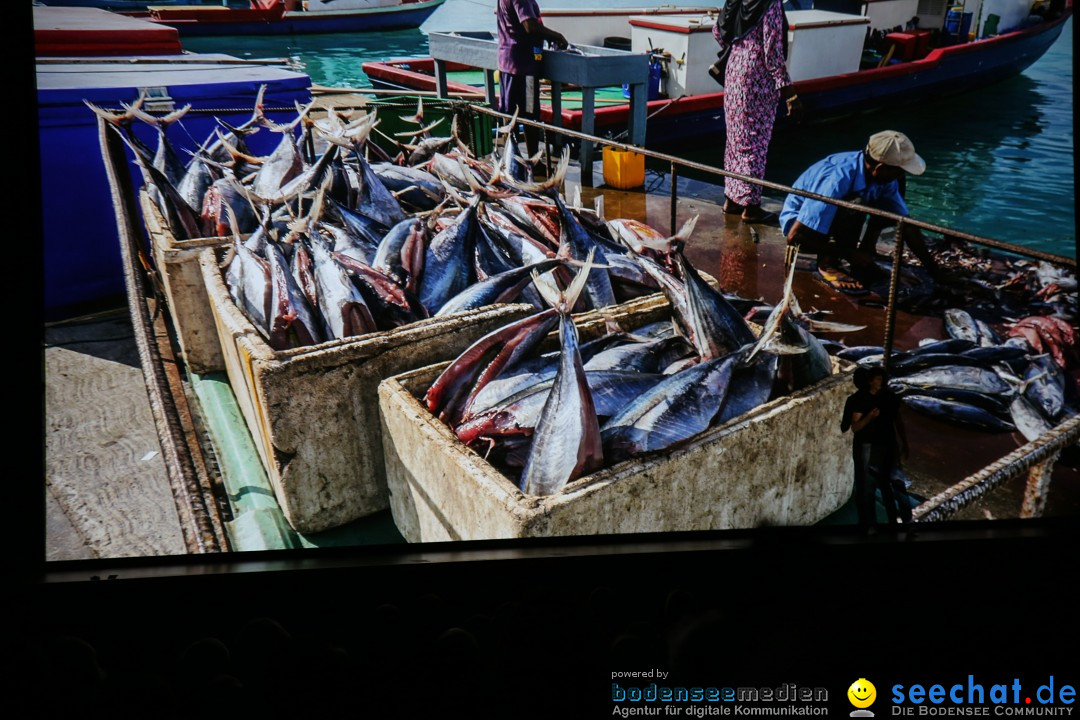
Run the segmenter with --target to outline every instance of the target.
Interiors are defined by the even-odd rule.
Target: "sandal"
[[[723,214],[739,214],[744,213],[745,207],[725,197],[725,201],[722,207]]]
[[[817,275],[821,280],[834,289],[842,293],[853,296],[867,295],[869,292],[859,281],[844,273],[833,268],[823,267],[819,264],[817,270]]]
[[[758,208],[756,212],[748,218],[744,210],[742,217],[742,222],[748,224],[779,225],[779,217],[777,213],[767,211],[763,211]]]

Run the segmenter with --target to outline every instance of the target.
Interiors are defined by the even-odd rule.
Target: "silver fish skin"
[[[885,349],[881,346],[852,346],[839,351],[835,354],[838,358],[851,361],[856,361],[868,356],[879,355],[883,355]]]
[[[890,363],[890,373],[895,376],[904,375],[934,367],[950,365],[963,366],[985,365],[976,358],[960,354],[938,353],[921,353],[919,354],[900,354],[894,355]]]
[[[999,395],[1010,395],[1015,392],[1014,388],[998,376],[995,372],[976,366],[950,366],[946,365],[925,370],[896,378],[897,383],[910,387],[945,387]]]
[[[812,385],[832,375],[832,363],[830,355],[820,340],[792,319],[790,315],[785,315],[781,321],[780,333],[781,341],[789,345],[806,348],[808,352],[783,356],[781,364],[788,367],[792,381],[791,392],[795,392]]]
[[[291,201],[302,194],[314,188],[320,187],[330,176],[339,151],[337,145],[331,144],[319,159],[300,174],[288,181],[277,190],[265,196],[259,196],[249,190],[249,192],[257,203],[272,205]]]
[[[407,159],[407,166],[412,167],[417,167],[429,162],[437,155],[449,150],[454,143],[454,137],[435,137],[422,139],[410,153]]]
[[[251,183],[251,190],[260,197],[270,197],[303,171],[303,161],[296,147],[295,138],[289,133],[283,133],[281,140],[271,155],[266,157]]]
[[[1064,407],[1065,376],[1063,371],[1049,355],[1041,355],[1033,358],[1024,375],[1024,379],[1027,383],[1024,394],[1036,407],[1040,409],[1048,420],[1056,420],[1061,413]]]
[[[708,428],[725,400],[736,364],[743,353],[734,353],[722,358],[715,358],[668,377],[608,421],[601,430],[603,444],[610,460],[615,461],[647,452],[665,449],[694,436]]]
[[[158,135],[158,144],[153,161],[154,167],[163,173],[174,186],[178,186],[186,173],[187,169],[168,139],[167,134],[168,127],[183,118],[191,108],[190,104],[163,117],[156,117],[149,114],[136,107],[126,107],[131,114],[155,128]]]
[[[1035,440],[1053,428],[1040,411],[1023,395],[1018,394],[1013,400],[1009,407],[1009,413],[1017,430],[1030,442]]]
[[[890,390],[899,395],[907,394],[927,396],[977,406],[995,415],[1002,416],[1008,414],[1011,397],[980,393],[968,390],[958,390],[954,388],[937,388],[933,387],[913,388],[901,385],[891,381],[888,386]]]
[[[1028,351],[1022,346],[1001,344],[989,346],[981,346],[962,352],[959,356],[969,358],[983,365],[1000,362],[1007,363],[1024,359]]]
[[[188,166],[184,175],[176,189],[178,193],[191,208],[201,207],[203,198],[213,182],[221,177],[221,171],[214,166],[203,161],[203,157],[198,153]]]
[[[583,262],[590,252],[594,253],[594,261],[600,265],[606,265],[606,255],[581,224],[568,210],[557,192],[554,197],[561,224],[560,246],[568,245],[570,257]],[[597,267],[591,271],[585,286],[585,293],[589,309],[598,309],[617,304],[607,268]]]
[[[446,192],[443,184],[438,178],[422,169],[397,165],[390,163],[376,163],[371,166],[387,189],[396,196],[399,202],[403,202],[418,210],[424,211],[434,209],[445,198]]]
[[[479,438],[531,432],[539,421],[542,411],[554,382],[553,377],[528,387],[506,399],[496,406],[476,415],[455,429],[456,434],[467,445]],[[592,395],[597,417],[613,416],[634,398],[650,389],[663,379],[662,375],[615,371],[585,371],[585,377]]]
[[[979,333],[979,345],[982,347],[993,347],[1002,344],[1002,338],[989,324],[982,320],[974,320]]]
[[[326,326],[319,312],[319,307],[316,282],[314,274],[314,268],[310,253],[304,244],[300,242],[296,242],[290,262],[290,272],[297,286],[303,294],[313,312],[314,320],[320,330],[324,330]]]
[[[978,346],[976,343],[969,339],[964,339],[950,338],[942,340],[932,340],[928,342],[920,342],[920,346],[907,352],[912,355],[927,353],[960,353],[965,352]]]
[[[604,459],[598,420],[578,349],[577,330],[568,314],[560,313],[560,336],[562,349],[559,368],[537,424],[532,443],[519,486],[526,494],[544,496],[556,493],[568,483],[601,467]]]
[[[484,412],[536,383],[551,380],[557,372],[560,352],[551,352],[538,357],[520,361],[508,366],[505,371],[485,385],[473,398],[465,414],[467,417]],[[598,355],[611,347],[626,342],[625,335],[612,333],[580,345],[578,349],[586,370],[590,370],[589,363]]]
[[[953,308],[944,311],[944,318],[946,331],[952,338],[967,340],[979,345],[980,332],[976,323],[969,313],[961,309]]]
[[[415,286],[422,267],[425,238],[427,236],[425,223],[421,219],[409,218],[398,223],[387,232],[379,243],[371,263],[372,267],[392,277],[404,287]]]
[[[655,280],[670,303],[675,317],[692,340],[693,330],[688,299],[688,294],[683,281],[676,277],[650,258],[639,255],[636,259],[645,271]]]
[[[650,373],[659,373],[666,361],[670,363],[669,349],[684,346],[686,340],[677,336],[648,341],[620,344],[598,353],[585,362],[585,370],[632,371]]]
[[[233,249],[234,254],[226,274],[226,280],[233,302],[241,309],[256,328],[265,336],[269,336],[269,319],[271,311],[271,292],[270,271],[267,261],[250,250],[239,241],[239,236],[234,236]]]
[[[744,414],[766,402],[771,395],[779,367],[779,360],[777,356],[766,353],[757,356],[751,366],[735,368],[727,396],[719,412],[714,420],[714,425],[720,425]]]
[[[477,280],[482,281],[497,275],[519,268],[520,266],[512,262],[507,251],[503,249],[490,237],[481,223],[478,220],[475,224],[474,269]]]
[[[363,185],[358,210],[388,228],[392,227],[407,218],[398,201],[386,187],[383,182],[373,170],[368,162],[360,155],[355,158],[359,164]]]
[[[683,272],[694,345],[703,359],[709,360],[723,356],[755,341],[756,337],[742,316],[722,294],[706,283],[680,251],[678,261]]]
[[[452,223],[434,237],[425,252],[423,273],[419,285],[421,302],[431,314],[436,314],[446,302],[469,286],[475,277],[472,261],[475,244],[476,209],[479,202],[477,197]]]
[[[306,298],[294,280],[284,254],[277,243],[267,242],[265,248],[265,255],[269,265],[271,278],[271,311],[269,319],[269,343],[274,350],[284,350],[316,344],[322,341],[321,319],[316,319]]]
[[[532,281],[531,272],[541,273],[546,272],[563,261],[556,259],[547,259],[538,263],[510,270],[488,278],[467,288],[457,295],[449,299],[434,316],[438,317],[457,312],[463,312],[496,303],[513,302],[523,288]]]
[[[329,337],[340,339],[376,331],[377,325],[359,289],[354,285],[345,269],[333,257],[330,250],[321,238],[315,237],[311,239],[312,257],[320,312],[327,326]]]
[[[1014,425],[1003,420],[981,408],[973,405],[916,394],[905,394],[901,399],[904,404],[921,413],[952,423],[987,431],[1000,432],[1011,432],[1016,429]]]
[[[323,223],[320,227],[335,236],[335,248],[342,252],[346,251],[352,244],[360,245],[363,249],[363,254],[370,258],[366,262],[372,259],[381,241],[385,236],[387,230],[375,221],[362,214],[351,210],[332,198],[327,198],[327,205],[330,211],[329,216],[335,221],[339,228],[346,230],[351,239],[337,238],[341,233],[329,223]]]

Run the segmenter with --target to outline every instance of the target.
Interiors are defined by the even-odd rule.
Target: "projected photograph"
[[[815,0],[709,6],[647,2],[538,3],[542,18],[512,18],[492,0],[147,3],[105,0],[34,4],[45,302],[45,555],[48,562],[501,540],[526,549],[547,538],[678,538],[684,534],[789,527],[848,528],[853,538],[907,532],[919,525],[1080,516],[1080,357],[1078,353],[1071,2]]]

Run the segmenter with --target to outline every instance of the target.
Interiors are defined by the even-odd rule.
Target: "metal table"
[[[630,93],[629,138],[631,144],[643,147],[645,140],[647,89],[649,57],[647,53],[637,53],[591,46],[576,46],[582,53],[549,50],[544,52],[539,75],[551,82],[552,124],[562,126],[562,89],[564,85],[580,86],[582,93],[582,133],[594,135],[595,88],[629,84]],[[498,67],[498,46],[496,37],[490,32],[429,33],[429,49],[434,60],[437,92],[440,97],[449,97],[446,69],[447,61],[484,69],[485,78],[485,101],[494,107],[496,103],[494,74]],[[593,142],[583,140],[579,156],[582,179],[587,185],[592,176]]]

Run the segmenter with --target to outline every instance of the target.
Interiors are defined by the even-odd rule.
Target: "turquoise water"
[[[908,182],[908,201],[914,217],[955,229],[1063,255],[1076,257],[1073,103],[1073,21],[1069,19],[1059,39],[1042,58],[1021,74],[987,88],[927,105],[865,115],[838,122],[804,128],[796,135],[778,136],[771,146],[766,179],[790,185],[804,168],[829,153],[860,148],[871,133],[888,128],[906,132],[928,164],[926,173]],[[348,34],[284,37],[229,37],[184,39],[185,48],[194,52],[225,52],[245,58],[291,57],[301,64],[314,83],[338,87],[371,87],[360,66],[365,61],[426,55],[426,38],[418,29],[374,34]],[[698,161],[722,166],[722,148],[692,147],[678,153]],[[488,10],[468,0],[448,0],[459,7],[464,22],[471,14]]]

